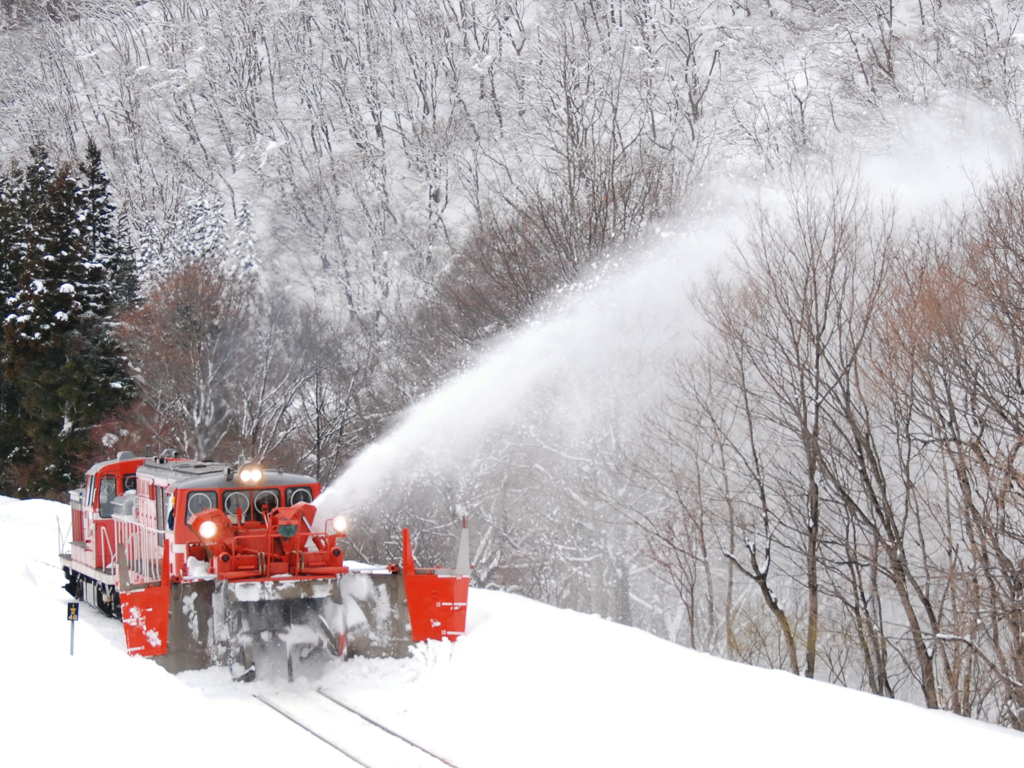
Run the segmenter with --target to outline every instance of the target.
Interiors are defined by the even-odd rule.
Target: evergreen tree
[[[144,225],[140,237],[140,264],[144,266],[146,284],[150,286],[161,284],[191,264],[204,264],[206,268],[212,268],[230,279],[255,277],[259,270],[253,240],[251,215],[245,203],[232,228],[225,213],[225,206],[217,193],[212,191],[186,200],[182,205],[178,217],[169,226],[161,227],[154,222]]]
[[[19,203],[21,183],[21,171],[16,167],[12,167],[9,174],[0,175],[0,321],[7,315],[7,300],[16,292],[18,280],[20,259],[17,248],[23,237],[22,220],[19,209]]]
[[[55,170],[42,147],[32,148],[23,183],[17,191],[13,229],[19,236],[5,240],[1,257],[16,275],[15,290],[9,295],[4,319],[3,368],[9,396],[15,404],[12,433],[22,441],[8,451],[15,459],[0,469],[10,491],[15,473],[20,477],[15,493],[47,494],[68,488],[81,465],[93,451],[91,428],[130,397],[132,389],[126,362],[114,329],[111,312],[134,301],[133,261],[116,226],[97,152],[93,150],[82,168],[84,178],[75,178],[70,165]]]
[[[0,322],[9,315],[14,295],[17,291],[23,252],[20,246],[24,239],[23,224],[19,206],[22,177],[21,170],[12,166],[10,174],[0,175]],[[22,427],[20,397],[17,389],[7,373],[7,349],[0,334],[0,467],[14,467],[19,461],[19,451],[26,443]],[[12,493],[15,488],[8,482],[4,482],[9,474],[0,470],[0,493]]]
[[[101,165],[101,154],[94,141],[90,138],[87,145],[85,161],[79,166],[84,182],[81,192],[85,199],[85,213],[83,234],[87,251],[92,262],[102,267],[106,275],[114,303],[114,309],[118,311],[134,308],[138,304],[139,282],[135,254],[124,228],[117,218],[115,208],[110,198],[109,181]]]
[[[179,256],[186,260],[202,260],[217,264],[224,264],[229,247],[229,238],[227,222],[223,204],[216,195],[206,195],[190,201],[186,209],[186,227],[179,233],[184,236],[179,244]]]
[[[247,202],[243,202],[235,223],[235,236],[231,244],[226,271],[229,276],[235,276],[248,280],[255,280],[259,277],[260,267],[254,239],[252,216]]]

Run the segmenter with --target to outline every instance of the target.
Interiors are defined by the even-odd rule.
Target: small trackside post
[[[70,623],[70,655],[74,656],[74,642],[75,624],[77,623],[79,616],[79,608],[80,604],[77,602],[68,602],[67,607],[67,618]]]

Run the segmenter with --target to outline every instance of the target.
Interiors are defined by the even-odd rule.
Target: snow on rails
[[[405,656],[411,643],[430,639],[457,638],[464,633],[469,582],[468,532],[463,524],[455,569],[415,567],[409,531],[403,528],[402,563],[379,566],[356,565],[343,560],[347,521],[340,516],[326,522],[325,531],[312,531],[320,485],[310,477],[273,470],[183,459],[170,454],[144,459],[122,451],[115,459],[94,465],[86,475],[86,486],[71,492],[72,534],[69,550],[60,555],[69,593],[122,621],[129,654],[152,657],[171,672],[228,664],[238,679],[252,679],[264,659],[285,656],[290,676],[294,663],[312,654],[384,656]]]

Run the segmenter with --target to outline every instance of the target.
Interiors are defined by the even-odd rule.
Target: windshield
[[[280,490],[275,488],[269,489],[235,490],[226,492],[224,496],[224,510],[233,523],[243,522],[253,522],[265,524],[270,511],[280,505]]]

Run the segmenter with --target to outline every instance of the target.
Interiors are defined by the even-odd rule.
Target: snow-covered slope
[[[699,654],[599,618],[553,608],[512,595],[475,590],[470,595],[469,632],[459,643],[422,645],[410,659],[333,662],[316,681],[298,679],[291,688],[324,688],[421,743],[440,752],[459,768],[499,768],[503,766],[810,766],[1017,765],[1024,753],[1024,735],[778,672],[752,668]],[[0,686],[4,696],[3,739],[5,754],[41,765],[108,765],[127,755],[140,765],[190,765],[217,755],[236,764],[338,764],[339,754],[259,703],[252,695],[289,686],[281,680],[236,685],[220,668],[171,676],[152,662],[126,657],[119,624],[86,607],[76,630],[74,657],[70,655],[62,574],[57,566],[58,530],[67,530],[68,507],[50,501],[0,502],[0,607],[2,611]]]

